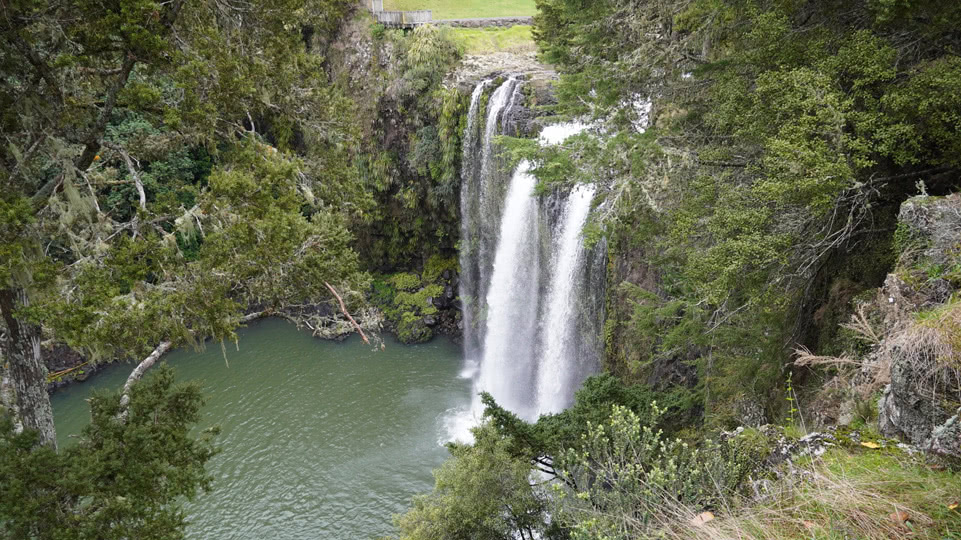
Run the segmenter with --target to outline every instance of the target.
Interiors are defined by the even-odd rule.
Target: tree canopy
[[[172,369],[163,365],[133,389],[125,423],[116,421],[122,402],[120,391],[97,394],[91,401],[92,418],[78,442],[59,452],[47,446],[37,447],[39,432],[29,430],[15,435],[9,417],[0,418],[0,520],[0,538],[113,539],[136,538],[171,540],[183,538],[184,515],[179,505],[183,498],[192,499],[199,490],[209,490],[211,479],[203,467],[216,450],[212,445],[213,430],[192,436],[190,429],[197,420],[203,399],[197,383],[175,383]]]
[[[577,175],[605,186],[603,220],[616,257],[640,250],[660,278],[656,289],[621,286],[608,320],[611,368],[625,374],[666,358],[694,363],[722,413],[748,388],[761,396],[779,383],[782,366],[795,346],[828,347],[837,322],[838,290],[849,296],[879,285],[891,263],[890,240],[899,203],[919,190],[945,193],[957,187],[961,164],[959,160],[961,63],[959,59],[961,8],[954,3],[898,0],[824,1],[687,0],[682,2],[618,0],[538,0],[535,34],[544,57],[560,69],[558,112],[590,116],[604,126],[603,136],[582,138],[563,153]]]
[[[20,419],[52,444],[52,424],[37,343],[52,336],[98,360],[144,356],[162,341],[195,345],[207,338],[230,339],[246,310],[330,300],[326,282],[345,292],[348,303],[355,303],[366,282],[352,247],[347,222],[370,205],[350,161],[357,134],[351,125],[351,103],[327,78],[322,52],[350,5],[343,0],[260,3],[120,1],[111,3],[27,1],[4,4],[0,18],[2,80],[0,87],[2,148],[0,152],[0,305],[8,331],[1,343]]]

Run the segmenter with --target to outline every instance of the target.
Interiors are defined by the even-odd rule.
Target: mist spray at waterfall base
[[[600,319],[597,281],[590,278],[598,272],[591,266],[598,260],[584,246],[582,231],[589,215],[595,187],[586,185],[535,197],[536,178],[531,174],[531,163],[523,160],[508,177],[491,139],[503,129],[517,103],[521,82],[512,76],[492,92],[486,111],[480,111],[479,102],[490,81],[482,81],[473,92],[464,144],[464,163],[462,195],[461,285],[460,293],[464,306],[465,367],[460,376],[474,380],[474,395],[470,406],[449,412],[446,420],[447,440],[472,441],[471,428],[481,423],[483,408],[479,394],[488,391],[499,404],[530,422],[542,414],[559,412],[572,403],[574,392],[588,375],[598,369],[599,357],[595,341]],[[569,123],[544,127],[539,139],[542,145],[558,144],[587,128],[585,124]],[[482,133],[478,123],[482,115],[486,120]]]

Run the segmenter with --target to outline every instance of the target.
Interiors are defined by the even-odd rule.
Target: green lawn
[[[433,19],[481,18],[486,17],[515,16],[530,16],[536,14],[535,0],[384,0],[384,10],[410,11],[417,10],[433,10]]]
[[[522,53],[536,50],[536,46],[533,40],[531,31],[532,27],[528,25],[520,25],[507,28],[452,28],[454,38],[464,47],[464,51],[469,54],[480,54],[498,52],[505,52]]]

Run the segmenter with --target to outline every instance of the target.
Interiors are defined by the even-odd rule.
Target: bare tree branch
[[[130,392],[136,382],[140,380],[149,368],[153,366],[161,356],[167,352],[172,346],[172,341],[164,341],[157,346],[152,353],[145,358],[130,374],[123,388],[120,404],[121,411],[118,416],[122,424],[126,422],[128,415],[128,408],[130,401]]]
[[[130,394],[131,390],[134,386],[153,365],[167,352],[172,348],[174,342],[168,341],[162,342],[141,362],[134,369],[129,376],[123,387],[118,418],[122,423],[126,422],[130,400]],[[261,311],[246,315],[240,319],[240,323],[246,323],[265,316],[269,315],[270,311]]]
[[[118,152],[122,157],[135,184],[139,197],[140,206],[142,210],[146,210],[146,197],[144,188],[140,177],[129,154],[121,147],[109,142],[103,142],[104,146]]]
[[[371,343],[363,331],[359,324],[358,324],[347,310],[344,301],[334,288],[329,283],[325,282],[327,287],[337,299],[339,301],[342,312],[348,319],[361,336],[365,343],[370,345]]]

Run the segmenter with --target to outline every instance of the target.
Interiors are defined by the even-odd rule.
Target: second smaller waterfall
[[[574,321],[579,307],[576,301],[580,296],[580,283],[578,272],[583,262],[584,255],[582,230],[587,220],[595,188],[589,185],[581,185],[574,188],[567,199],[562,215],[559,237],[555,243],[550,286],[548,290],[547,305],[542,318],[543,323],[541,353],[538,364],[537,391],[536,400],[539,414],[556,413],[570,405],[573,391],[580,383],[583,375],[576,349],[577,336]]]

